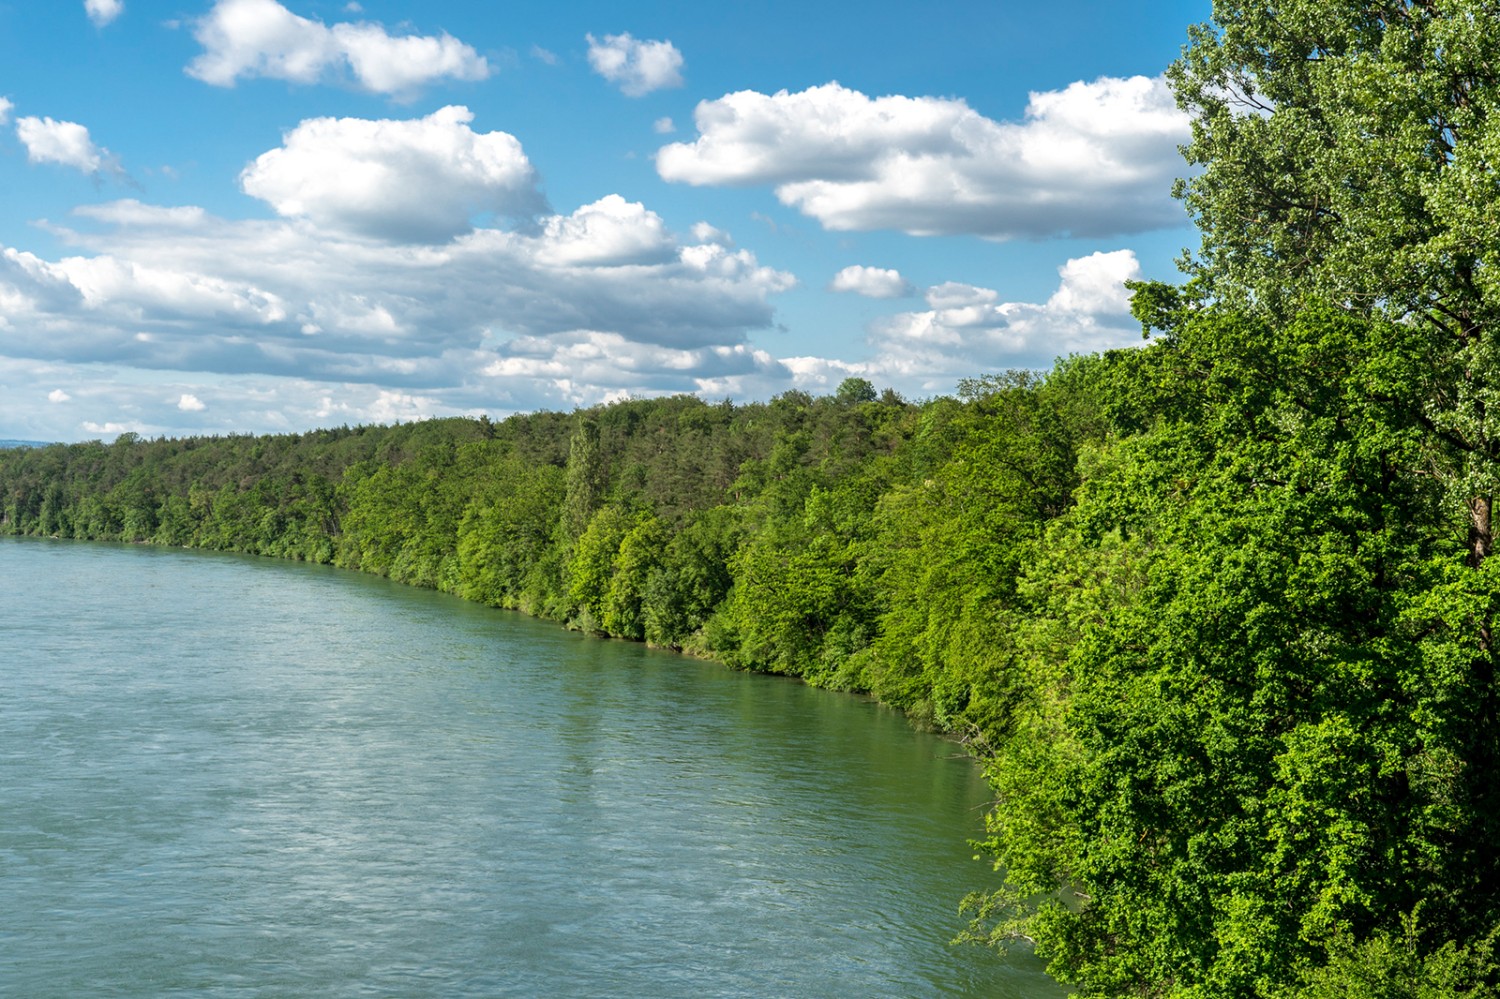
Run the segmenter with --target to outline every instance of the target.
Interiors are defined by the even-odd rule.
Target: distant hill
[[[44,447],[48,446],[48,442],[33,441],[25,440],[0,439],[0,449],[7,449],[21,447]]]

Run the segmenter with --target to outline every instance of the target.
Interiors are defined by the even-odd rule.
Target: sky
[[[960,379],[1017,368],[1048,368],[1059,355],[1141,344],[1123,281],[1177,278],[1175,260],[1198,240],[1172,190],[1189,127],[1161,77],[1210,0],[861,3],[477,3],[470,0],[0,0],[0,438],[43,440],[297,432],[319,427],[580,407],[619,399],[681,393],[745,402],[797,389],[820,395],[857,376],[916,400],[953,392]]]

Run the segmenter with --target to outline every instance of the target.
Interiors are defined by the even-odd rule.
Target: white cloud
[[[125,432],[134,430],[136,426],[132,424],[112,421],[101,422],[88,420],[81,423],[82,428],[92,434],[113,437]]]
[[[610,195],[594,203],[580,208],[569,216],[552,216],[544,224],[544,236],[536,257],[542,262],[555,265],[615,266],[660,263],[676,256],[676,246],[668,234],[660,217],[639,203],[628,202],[618,195]]]
[[[692,226],[690,230],[693,237],[697,242],[707,244],[714,244],[726,247],[732,246],[734,242],[730,234],[716,227],[705,221],[699,221]]]
[[[871,343],[877,349],[868,369],[890,380],[932,391],[950,389],[957,378],[1007,368],[1048,368],[1056,357],[1140,344],[1140,326],[1129,316],[1129,294],[1123,283],[1139,276],[1140,266],[1132,250],[1117,250],[1068,260],[1059,270],[1060,283],[1053,295],[1044,303],[1003,302],[996,290],[950,281],[926,290],[927,310],[900,313],[878,321],[871,329]]]
[[[549,66],[556,66],[560,64],[560,58],[554,53],[544,48],[539,45],[533,44],[530,51],[533,57]]]
[[[1059,288],[1043,303],[1004,302],[996,290],[950,281],[931,287],[923,294],[929,309],[895,314],[873,323],[870,332],[871,355],[858,360],[810,356],[781,357],[777,362],[790,376],[794,387],[815,393],[832,393],[843,379],[857,375],[917,397],[952,392],[958,379],[1015,368],[1048,368],[1059,356],[1141,345],[1140,326],[1128,315],[1128,295],[1122,283],[1139,275],[1139,266],[1132,251],[1121,250],[1072,259],[1059,268]]]
[[[508,345],[506,351],[483,371],[491,378],[522,379],[547,385],[559,399],[575,406],[629,394],[648,395],[695,391],[710,395],[736,394],[736,389],[765,381],[785,387],[791,374],[767,352],[742,344],[679,348],[633,342],[612,332],[582,331],[562,336],[543,338],[521,338]]]
[[[85,0],[84,5],[87,16],[97,26],[104,26],[112,22],[124,12],[124,0]]]
[[[445,34],[441,37],[421,36],[392,37],[378,24],[335,25],[334,38],[360,84],[369,90],[387,94],[409,93],[431,80],[444,77],[462,80],[482,80],[491,75],[487,63],[470,47]]]
[[[659,117],[653,124],[653,129],[656,134],[670,134],[676,130],[675,123],[671,117]]]
[[[147,435],[301,431],[310,427],[414,420],[428,417],[501,412],[500,398],[476,400],[439,393],[393,389],[364,384],[285,377],[192,375],[192,385],[176,374],[105,363],[74,365],[3,357],[0,361],[0,424],[19,437],[40,440],[76,440],[89,437],[110,437],[128,430]],[[36,407],[25,388],[41,379],[64,379],[75,386],[69,406]],[[524,395],[521,401],[525,408],[572,405],[550,391]],[[196,398],[206,384],[213,390],[214,405],[197,411],[180,407],[183,396]]]
[[[629,32],[616,35],[606,35],[601,42],[591,34],[587,35],[589,63],[595,72],[618,87],[627,96],[638,97],[659,89],[682,86],[683,56],[668,40],[637,41]]]
[[[68,401],[72,398],[68,393],[61,389],[55,389],[48,393],[48,401],[54,404],[60,404]]]
[[[165,207],[144,204],[134,199],[124,199],[101,204],[81,206],[73,211],[76,215],[120,226],[138,225],[160,227],[176,226],[190,229],[202,225],[208,217],[203,209],[195,206]]]
[[[185,412],[201,412],[207,409],[206,404],[201,401],[197,396],[190,393],[183,393],[180,397],[176,405],[178,410]]]
[[[872,298],[899,298],[914,294],[916,289],[895,270],[853,265],[844,268],[837,273],[830,284],[829,289],[836,292],[850,292]]]
[[[108,151],[94,145],[86,126],[73,122],[28,116],[17,119],[16,130],[18,138],[26,148],[29,161],[33,163],[53,163],[78,169],[86,173],[97,174],[107,169],[116,169]]]
[[[220,0],[205,16],[194,23],[194,37],[205,50],[186,67],[189,75],[216,86],[232,86],[239,77],[261,76],[311,84],[337,65],[341,57],[331,31],[323,24],[297,16],[274,0]]]
[[[8,98],[0,97],[0,125],[4,125],[8,123],[10,114],[14,107],[14,105]]]
[[[658,171],[665,180],[701,185],[773,185],[779,199],[835,230],[894,229],[917,235],[970,234],[999,239],[1110,235],[1169,226],[1182,220],[1181,210],[1169,196],[1170,182],[1182,166],[1177,147],[1189,138],[1188,122],[1161,78],[1136,77],[1075,83],[1062,90],[1031,94],[1023,123],[991,121],[957,99],[893,96],[873,98],[833,83],[796,93],[742,91],[697,105],[697,140],[663,146],[656,155]]]
[[[442,241],[469,230],[473,216],[484,211],[511,217],[528,217],[544,207],[534,170],[517,139],[504,132],[475,133],[468,126],[474,115],[465,107],[449,106],[417,120],[383,120],[318,118],[305,120],[285,136],[282,147],[263,154],[244,170],[240,179],[244,192],[268,202],[281,216],[306,218],[323,227],[393,240]]]
[[[208,14],[194,22],[193,36],[205,50],[187,66],[188,74],[216,86],[233,86],[240,77],[267,77],[309,84],[346,71],[362,89],[400,97],[438,79],[483,80],[491,74],[490,65],[473,48],[447,34],[392,36],[379,24],[365,22],[328,25],[296,15],[275,0],[219,0]]]

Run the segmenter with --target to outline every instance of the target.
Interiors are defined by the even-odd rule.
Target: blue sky
[[[682,392],[748,401],[796,388],[825,393],[853,374],[918,399],[952,391],[959,378],[1015,367],[1045,367],[1058,355],[1140,342],[1119,283],[1128,277],[1174,278],[1174,258],[1197,239],[1169,192],[1188,128],[1160,77],[1209,1],[1027,3],[483,4],[430,0],[177,0],[0,1],[0,436],[51,440],[291,430],[442,415],[565,409],[617,398]]]

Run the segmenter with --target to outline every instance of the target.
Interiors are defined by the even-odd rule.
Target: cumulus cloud
[[[830,393],[847,377],[856,375],[916,396],[952,392],[958,379],[1015,368],[1048,368],[1059,356],[1141,345],[1140,326],[1130,318],[1124,281],[1139,277],[1140,267],[1132,251],[1120,250],[1071,259],[1058,269],[1060,280],[1056,291],[1042,303],[1006,302],[996,290],[959,282],[943,282],[924,291],[926,310],[897,313],[876,321],[869,330],[870,355],[861,359],[803,356],[781,357],[778,362],[796,387],[814,393]]]
[[[124,10],[123,0],[85,0],[84,5],[87,16],[97,26],[104,26],[110,23],[120,16]]]
[[[653,125],[654,132],[658,134],[670,134],[676,130],[675,123],[671,117],[664,116],[656,119]]]
[[[872,298],[880,299],[905,297],[914,294],[916,289],[896,270],[854,265],[843,268],[836,274],[829,286],[830,290],[838,292],[849,292]]]
[[[417,120],[383,120],[318,118],[305,120],[285,136],[282,147],[263,153],[241,173],[243,191],[267,202],[283,217],[306,218],[322,227],[396,241],[437,242],[470,230],[472,218],[481,211],[514,218],[529,217],[544,208],[535,171],[515,137],[503,132],[476,133],[468,126],[474,117],[466,107],[448,106]]]
[[[659,216],[639,203],[628,202],[618,195],[610,195],[594,203],[580,208],[569,216],[553,216],[546,221],[538,255],[539,261],[554,265],[614,266],[661,263],[676,256],[676,247]]]
[[[611,197],[523,233],[482,228],[441,247],[413,247],[347,239],[290,221],[232,222],[205,215],[197,225],[184,225],[185,213],[159,212],[157,225],[138,207],[91,215],[138,220],[100,234],[54,229],[81,251],[54,261],[6,248],[0,258],[0,418],[40,439],[66,439],[130,430],[145,433],[302,429],[309,426],[585,405],[631,393],[767,394],[791,386],[791,371],[745,341],[749,331],[772,323],[771,296],[795,284],[790,275],[759,265],[751,254],[712,244],[677,244],[643,207]],[[68,383],[76,402],[47,421],[23,390],[47,381]],[[204,384],[212,384],[213,405],[196,411],[191,400],[205,401]],[[640,227],[636,239],[622,239],[619,228]]]
[[[204,51],[187,66],[188,74],[215,86],[233,86],[241,77],[266,77],[308,84],[347,73],[357,86],[372,92],[403,97],[438,79],[481,80],[492,74],[488,61],[468,45],[447,34],[393,36],[381,25],[367,22],[326,24],[297,15],[274,0],[219,0],[207,14],[194,22],[193,35]]]
[[[925,293],[926,310],[900,313],[877,321],[871,329],[871,342],[875,349],[875,369],[889,379],[931,390],[950,388],[956,378],[987,371],[1020,367],[1046,368],[1059,356],[1114,348],[1140,342],[1140,326],[1129,316],[1129,294],[1123,284],[1140,276],[1140,266],[1132,250],[1119,250],[1070,259],[1060,269],[1058,289],[1043,303],[1004,302],[995,290],[952,281],[929,288]]]
[[[201,412],[207,409],[206,404],[201,401],[197,396],[190,393],[183,393],[179,398],[177,405],[178,410],[185,412]]]
[[[779,199],[835,230],[895,229],[916,235],[971,234],[998,240],[1066,235],[1095,237],[1148,230],[1179,223],[1182,211],[1169,196],[1170,182],[1181,166],[1177,147],[1189,138],[1189,124],[1161,78],[1134,77],[1073,83],[1062,90],[1031,94],[1023,122],[999,122],[986,118],[958,99],[893,96],[874,98],[833,83],[795,93],[742,91],[697,105],[697,140],[663,146],[655,157],[659,174],[666,180],[699,185],[772,185]]]
[[[715,244],[728,247],[733,245],[733,240],[730,234],[705,221],[699,221],[692,226],[690,231],[694,239],[700,243]]]
[[[14,107],[13,103],[8,98],[0,97],[0,125],[6,125],[9,121],[10,114]]]
[[[17,120],[16,129],[17,137],[26,149],[29,163],[51,163],[75,168],[85,173],[94,174],[117,169],[110,153],[94,144],[86,127],[77,123],[44,117],[27,116]]]
[[[659,89],[682,86],[683,56],[669,40],[636,40],[629,32],[616,35],[607,35],[600,41],[591,34],[587,35],[589,63],[593,70],[628,96],[638,97]]]
[[[54,404],[60,404],[68,401],[72,398],[68,393],[61,389],[55,389],[47,394],[48,401]]]

